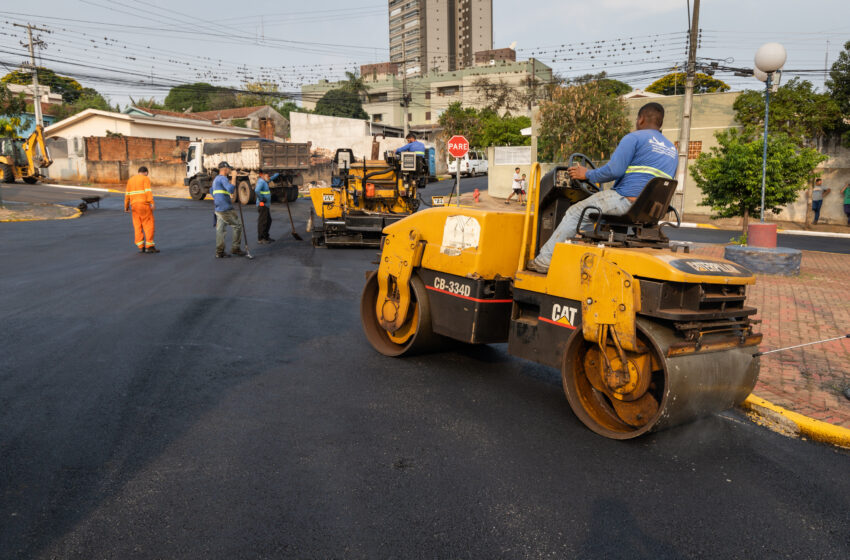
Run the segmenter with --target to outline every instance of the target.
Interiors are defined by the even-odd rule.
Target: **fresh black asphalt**
[[[157,200],[157,255],[137,255],[119,196],[76,220],[0,224],[0,558],[838,558],[850,556],[850,453],[774,434],[732,411],[631,442],[614,442],[594,435],[573,416],[563,395],[558,372],[508,355],[504,345],[458,348],[410,359],[390,359],[377,354],[366,342],[359,324],[359,296],[374,250],[317,249],[291,238],[284,206],[273,205],[272,246],[251,246],[257,259],[214,260],[210,201]],[[295,202],[296,224],[302,236],[308,201]],[[245,208],[248,232],[255,234],[256,210]]]

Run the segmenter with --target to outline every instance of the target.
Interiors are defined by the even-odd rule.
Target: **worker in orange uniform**
[[[141,253],[156,253],[161,252],[155,247],[154,236],[154,217],[153,212],[155,205],[151,189],[151,183],[148,177],[148,169],[144,165],[138,169],[138,174],[130,178],[127,184],[124,204],[126,213],[132,209],[132,217],[135,235],[135,243]]]

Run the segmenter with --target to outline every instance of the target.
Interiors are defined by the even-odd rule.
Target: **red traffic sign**
[[[460,135],[455,135],[448,140],[447,147],[449,154],[456,158],[460,158],[466,155],[469,150],[469,143],[465,137]]]

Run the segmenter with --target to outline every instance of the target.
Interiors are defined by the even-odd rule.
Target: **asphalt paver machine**
[[[608,216],[591,207],[585,210],[594,225],[568,242],[557,244],[547,274],[526,270],[526,262],[540,250],[570,206],[596,192],[593,183],[570,181],[566,166],[555,167],[543,177],[538,163],[532,168],[530,201],[524,213],[445,207],[424,210],[386,227],[378,269],[368,274],[361,300],[361,320],[368,341],[383,355],[397,357],[444,348],[454,341],[474,344],[507,343],[510,354],[560,369],[568,404],[580,420],[594,432],[613,439],[628,439],[730,408],[744,401],[755,385],[760,365],[756,353],[762,336],[754,331],[756,310],[746,305],[746,288],[756,281],[751,272],[729,261],[691,254],[687,245],[671,244],[661,229],[677,224],[660,221],[670,214],[675,180],[652,179],[625,216]]]
[[[335,154],[333,161],[335,171],[330,186],[310,187],[310,196],[312,204],[307,230],[312,233],[312,245],[379,247],[383,229],[417,211],[419,207],[418,190],[426,186],[429,175],[429,167],[424,157],[411,152],[397,154],[388,150],[383,160],[356,160],[351,149],[338,149]]]

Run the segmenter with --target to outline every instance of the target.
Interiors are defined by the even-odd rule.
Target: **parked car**
[[[463,158],[457,159],[449,157],[447,163],[449,173],[454,174],[457,172],[457,165],[460,164],[460,171],[461,175],[472,176],[488,173],[488,162],[486,158],[486,151],[480,150],[472,149]]]

